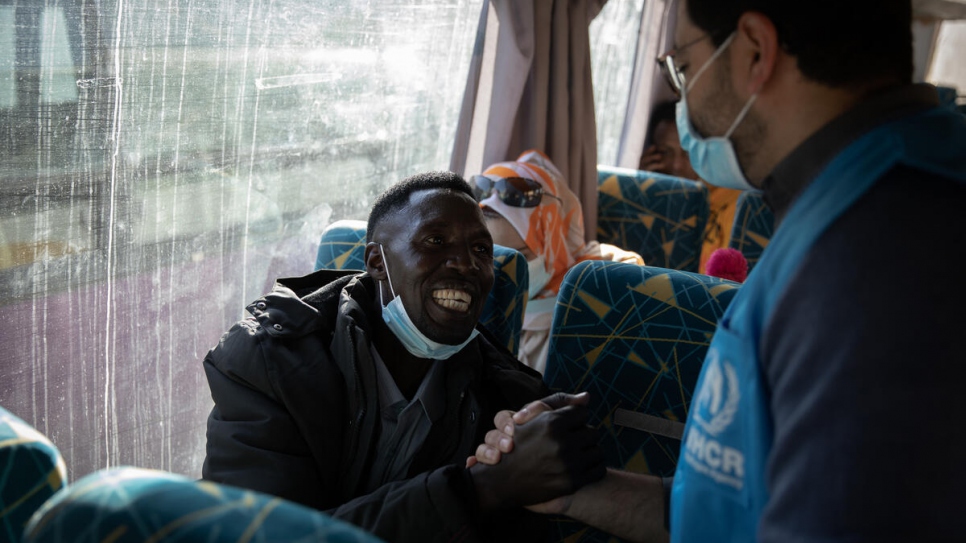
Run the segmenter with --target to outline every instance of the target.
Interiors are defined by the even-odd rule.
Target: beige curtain
[[[476,174],[492,163],[516,158],[523,151],[532,148],[542,150],[558,166],[582,203],[586,240],[596,239],[597,205],[597,145],[589,46],[589,25],[607,0],[486,0],[482,12],[450,166],[452,171],[466,175]]]

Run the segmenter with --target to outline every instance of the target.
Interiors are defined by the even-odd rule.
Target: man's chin
[[[459,345],[467,340],[472,332],[473,328],[472,327],[468,329],[454,330],[450,329],[446,330],[431,330],[430,333],[426,333],[426,336],[436,342],[447,345]]]

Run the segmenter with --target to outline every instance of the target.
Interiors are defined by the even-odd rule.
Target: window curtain
[[[597,207],[597,143],[590,59],[589,25],[607,0],[487,0],[483,6],[450,166],[452,171],[466,175],[477,174],[492,163],[513,159],[526,149],[535,148],[545,152],[562,172],[582,203],[586,240],[596,239]]]

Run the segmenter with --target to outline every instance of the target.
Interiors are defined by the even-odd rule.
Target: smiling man
[[[490,428],[497,411],[517,408],[547,393],[540,377],[492,340],[477,322],[493,282],[492,241],[469,185],[455,173],[435,172],[411,177],[393,186],[378,198],[369,216],[365,256],[366,272],[321,270],[306,277],[280,280],[273,291],[248,306],[251,317],[234,325],[203,362],[215,404],[209,418],[204,479],[277,495],[321,510],[372,532],[389,541],[512,540],[535,541],[547,534],[542,521],[519,507],[569,492],[604,475],[604,467],[583,407],[556,412],[536,421],[532,431],[549,437],[506,465],[463,467],[463,462]],[[510,516],[518,527],[512,534],[488,534],[490,513]]]

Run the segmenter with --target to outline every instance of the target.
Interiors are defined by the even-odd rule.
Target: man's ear
[[[370,242],[366,244],[364,258],[366,269],[370,276],[378,281],[382,281],[387,279],[382,248],[380,244],[375,242]]]
[[[756,11],[750,11],[742,14],[738,21],[736,42],[732,47],[738,46],[735,54],[732,58],[733,76],[742,78],[738,88],[743,88],[749,95],[760,92],[770,81],[775,70],[781,50],[777,30],[772,21],[766,16]]]

